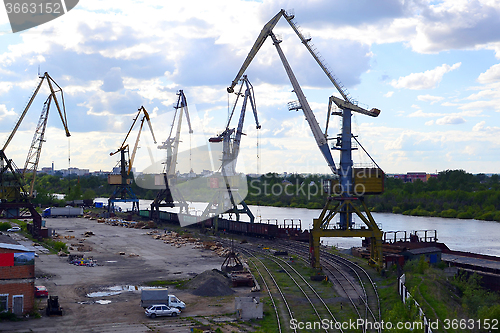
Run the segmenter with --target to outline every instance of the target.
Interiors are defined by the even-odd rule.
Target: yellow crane
[[[140,138],[144,123],[146,120],[150,130],[155,144],[156,144],[156,141],[148,112],[142,105],[138,110],[137,114],[122,144],[115,152],[110,153],[110,157],[120,152],[120,175],[108,175],[108,184],[115,185],[115,190],[108,200],[108,212],[115,212],[115,202],[132,202],[133,204],[132,211],[138,213],[139,209],[139,200],[131,188],[131,181],[128,177],[132,169]],[[133,154],[129,154],[129,145],[127,144],[127,140],[130,134],[141,115],[141,112],[143,115],[140,121],[140,125],[138,133],[132,153]],[[128,153],[129,158],[125,158]]]

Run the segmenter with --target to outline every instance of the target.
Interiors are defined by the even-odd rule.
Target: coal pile
[[[193,291],[193,294],[199,296],[227,296],[232,294],[235,292],[231,288],[224,284],[216,278],[211,278]]]
[[[227,296],[233,294],[234,292],[230,287],[231,281],[224,273],[216,269],[210,271],[206,271],[198,275],[187,283],[186,287],[193,290],[192,293],[198,296]]]

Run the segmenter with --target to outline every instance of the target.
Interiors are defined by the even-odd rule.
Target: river
[[[484,221],[469,219],[455,219],[432,217],[418,217],[387,213],[373,213],[374,219],[384,231],[437,230],[438,241],[444,243],[452,250],[463,251],[496,256],[500,256],[500,243],[498,239],[500,235],[500,222]],[[302,229],[309,229],[313,219],[318,217],[322,210],[316,209],[294,208],[258,206],[249,206],[257,221],[269,219],[277,219],[281,224],[286,219],[300,219],[302,223]],[[322,238],[323,244],[334,245],[340,248],[349,248],[355,246],[361,246],[361,238]],[[207,204],[194,202],[190,205],[190,209],[195,215],[200,215]],[[140,209],[148,209],[152,200],[140,200]],[[124,210],[131,209],[131,203],[116,203]],[[96,198],[95,201],[107,203],[107,198]],[[248,221],[249,217],[245,216],[241,219]],[[355,223],[360,223],[359,219],[355,219]]]

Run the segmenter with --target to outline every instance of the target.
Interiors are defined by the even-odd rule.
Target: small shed
[[[263,319],[263,303],[261,303],[259,297],[235,297],[235,308],[237,312],[237,316],[239,320],[259,319]]]
[[[436,247],[426,247],[422,248],[419,248],[407,250],[401,254],[405,257],[405,261],[410,260],[417,259],[421,256],[423,255],[424,256],[426,261],[431,264],[436,264],[440,262],[441,262],[441,253],[442,253],[441,249],[440,249]]]

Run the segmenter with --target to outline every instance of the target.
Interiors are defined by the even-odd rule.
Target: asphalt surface
[[[174,280],[191,278],[205,271],[220,267],[224,259],[209,250],[196,249],[191,245],[176,247],[158,240],[147,234],[148,229],[136,229],[113,226],[84,218],[46,218],[46,226],[53,229],[57,234],[74,238],[62,240],[69,244],[85,244],[92,251],[82,252],[77,251],[74,245],[72,253],[78,253],[96,260],[97,265],[92,267],[72,265],[68,262],[68,258],[46,253],[30,241],[18,234],[11,236],[25,246],[35,249],[38,255],[35,263],[36,285],[46,285],[50,295],[57,295],[63,311],[63,316],[43,317],[38,319],[29,318],[18,322],[0,322],[0,332],[147,332],[153,330],[157,332],[191,332],[191,324],[182,317],[220,315],[234,312],[234,297],[219,298],[194,296],[188,291],[169,287],[173,293],[187,304],[185,311],[177,319],[164,317],[153,320],[146,317],[140,303],[140,287],[149,281],[162,280]],[[87,297],[90,292],[109,291],[110,286],[122,290],[116,295],[97,297]],[[38,299],[38,305],[41,310],[46,306],[46,299]],[[95,235],[84,237],[85,231],[90,231]],[[101,304],[95,301],[106,301]]]

